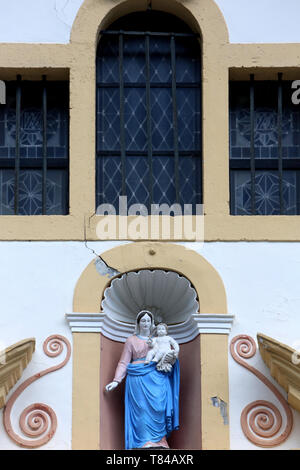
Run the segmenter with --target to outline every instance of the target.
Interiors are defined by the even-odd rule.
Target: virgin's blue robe
[[[158,442],[165,436],[169,436],[172,431],[179,428],[179,384],[180,378],[179,363],[177,359],[170,373],[157,371],[156,367],[156,363],[152,362],[146,365],[143,363],[128,365],[125,392],[125,449],[141,448],[149,441],[154,442]]]

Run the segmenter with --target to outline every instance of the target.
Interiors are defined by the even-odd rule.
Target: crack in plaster
[[[69,0],[55,0],[54,5],[54,7],[55,13],[58,19],[70,29],[72,26],[72,21],[71,23],[66,21],[67,15],[65,11],[67,8],[72,2]],[[60,6],[58,5],[62,3],[62,2],[64,3]],[[82,5],[79,5],[79,9],[80,7]]]

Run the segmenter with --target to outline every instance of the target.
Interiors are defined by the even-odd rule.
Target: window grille
[[[153,204],[200,204],[202,199],[201,178],[201,84],[200,53],[198,38],[180,21],[172,16],[152,11],[145,13],[139,13],[128,16],[112,25],[109,29],[101,32],[97,56],[97,147],[96,204],[111,203],[117,210],[119,196],[128,196],[128,206],[134,204],[144,204],[148,209]]]
[[[68,120],[68,84],[64,82],[47,81],[46,77],[39,81],[27,81],[18,76],[16,81],[6,81],[6,105],[0,105],[0,215],[63,215],[68,213]]]
[[[242,82],[236,81],[230,82],[230,176],[231,198],[231,215],[296,215],[300,212],[300,107],[292,103],[292,82],[283,80],[282,74],[278,74],[278,80],[272,81],[256,81],[254,75],[250,75],[250,80]]]

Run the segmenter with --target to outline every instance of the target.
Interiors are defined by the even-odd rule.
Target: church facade
[[[34,0],[28,0],[17,8],[17,2],[2,6],[0,42],[0,256],[1,299],[0,328],[0,449],[123,450],[124,385],[107,395],[105,387],[111,380],[127,337],[133,333],[137,313],[144,309],[152,311],[156,322],[164,322],[180,347],[180,429],[173,432],[168,445],[174,449],[215,450],[295,449],[299,447],[300,415],[299,265],[300,261],[300,37],[295,18],[300,7],[291,0],[280,5],[269,0],[237,3],[226,0],[96,0],[49,1],[47,7]]]

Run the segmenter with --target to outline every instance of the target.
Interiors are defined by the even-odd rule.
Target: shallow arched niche
[[[200,313],[227,313],[227,303],[225,290],[223,282],[215,268],[204,258],[193,250],[190,250],[181,245],[155,242],[143,242],[139,243],[132,243],[118,246],[100,255],[107,265],[122,273],[146,268],[172,270],[182,275],[188,279],[196,291],[200,306]],[[95,263],[93,260],[83,272],[78,281],[75,289],[73,301],[73,312],[99,312],[104,290],[112,281],[106,276],[101,276],[95,267]]]
[[[152,9],[166,12],[177,16],[187,23],[193,31],[198,32],[206,43],[217,46],[221,44],[225,44],[229,42],[229,36],[227,26],[224,17],[219,8],[213,0],[152,0]],[[70,42],[76,43],[93,45],[96,50],[100,30],[106,28],[113,22],[119,18],[129,13],[147,10],[148,0],[85,0],[78,12],[72,27]]]
[[[215,314],[227,314],[226,294],[222,280],[215,268],[197,252],[176,244],[155,242],[140,242],[123,244],[100,254],[107,265],[122,273],[144,269],[161,269],[174,271],[188,279],[196,291],[200,306],[200,313]],[[101,413],[100,396],[104,399],[103,393],[104,383],[100,383],[100,365],[101,349],[106,342],[99,333],[78,333],[73,333],[73,400],[72,443],[73,449],[101,449],[100,420]],[[226,334],[199,334],[198,339],[199,367],[201,371],[201,383],[198,400],[201,407],[201,434],[201,449],[229,449],[229,427],[225,425],[219,409],[213,405],[212,398],[218,397],[228,404],[228,339]],[[83,272],[78,281],[74,292],[73,311],[84,313],[98,313],[105,288],[112,283],[108,276],[99,274],[93,260]]]

